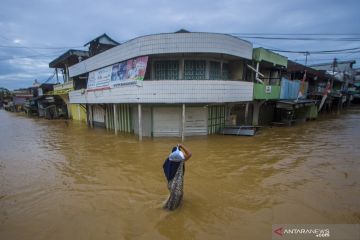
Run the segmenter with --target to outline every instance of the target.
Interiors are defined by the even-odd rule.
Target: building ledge
[[[69,92],[70,103],[96,104],[97,103],[215,103],[252,101],[253,97],[253,82],[237,81],[215,80],[162,80],[160,81],[137,81],[136,84],[120,86],[116,88],[105,89],[93,91],[79,90]]]

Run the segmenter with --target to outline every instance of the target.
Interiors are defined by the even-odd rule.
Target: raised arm
[[[186,161],[191,158],[192,154],[190,150],[186,148],[183,144],[179,143],[181,144],[178,144],[180,150],[183,150],[185,157],[185,161]]]

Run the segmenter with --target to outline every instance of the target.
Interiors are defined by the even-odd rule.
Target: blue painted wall
[[[300,80],[289,80],[285,78],[283,78],[282,77],[281,82],[280,99],[284,100],[287,99],[291,100],[296,99],[298,95],[301,82]],[[307,92],[308,82],[305,82],[305,96],[302,98],[306,98]]]

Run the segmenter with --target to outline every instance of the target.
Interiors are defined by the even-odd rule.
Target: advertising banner
[[[89,90],[99,90],[103,89],[114,88],[126,85],[131,85],[143,80],[145,75],[148,60],[148,56],[143,56],[145,57],[140,57],[128,60],[123,62],[117,63],[111,66],[100,69],[89,73],[87,88]]]
[[[113,65],[110,85],[112,88],[121,86],[126,85],[136,84],[137,81],[142,81],[144,78],[146,70],[148,60],[148,56],[143,56],[145,57],[140,57],[132,59],[122,62]]]
[[[88,90],[97,90],[109,88],[109,84],[111,77],[112,66],[109,66],[89,73],[87,87]]]

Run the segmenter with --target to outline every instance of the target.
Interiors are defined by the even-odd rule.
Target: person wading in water
[[[169,210],[175,210],[180,204],[182,200],[183,196],[184,175],[185,169],[185,161],[191,158],[192,154],[184,145],[179,144],[172,149],[172,153],[169,156],[165,161],[163,165],[164,172],[168,182],[167,186],[170,193],[170,195],[163,207]]]

